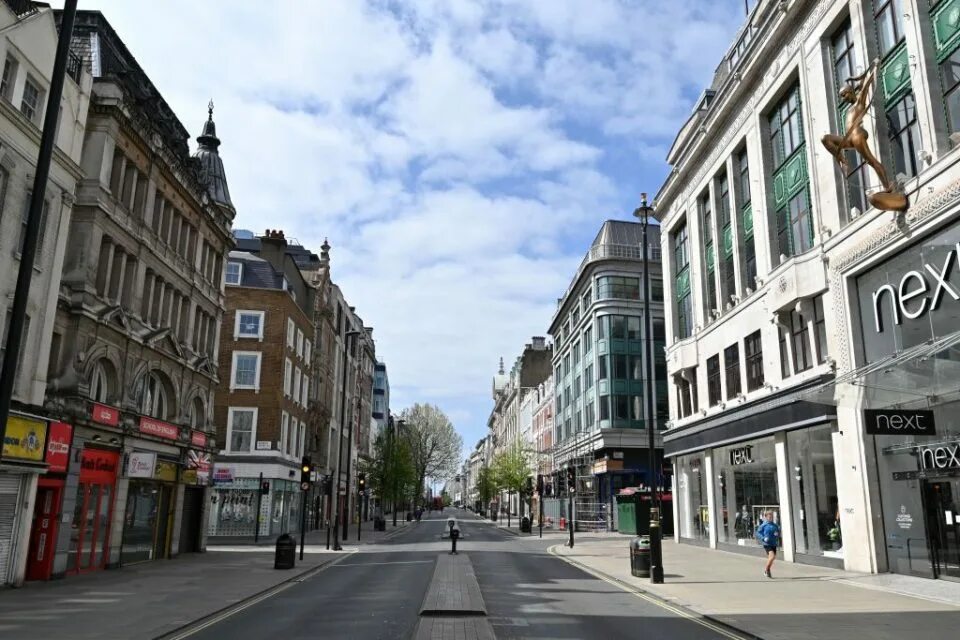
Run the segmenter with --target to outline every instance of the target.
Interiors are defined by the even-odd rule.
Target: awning
[[[906,349],[848,372],[831,381],[804,392],[804,400],[843,407],[880,409],[894,407],[912,407],[917,408],[938,405],[960,397],[960,330]]]

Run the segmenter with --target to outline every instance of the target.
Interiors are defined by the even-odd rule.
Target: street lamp
[[[644,381],[644,393],[646,400],[646,411],[648,438],[648,468],[651,504],[650,513],[650,541],[651,583],[663,583],[664,579],[662,552],[662,537],[660,517],[660,502],[656,484],[658,479],[654,428],[652,330],[650,306],[651,301],[649,281],[649,257],[648,234],[649,219],[653,214],[653,207],[647,204],[647,193],[642,193],[640,206],[633,212],[642,224],[643,297],[644,345],[645,372]]]
[[[348,349],[350,339],[359,335],[359,331],[347,331],[344,336],[344,347],[341,374],[342,379],[340,408],[341,413],[338,454],[336,469],[336,479],[333,499],[335,511],[334,522],[333,549],[337,551],[342,550],[339,534],[340,528],[340,520],[342,516],[340,498],[341,476],[341,468],[343,456],[343,433],[346,426],[346,389],[347,381]],[[350,495],[346,495],[347,501]]]
[[[405,423],[404,419],[398,419],[394,422],[392,416],[390,419],[390,467],[393,481],[392,500],[391,499],[393,514],[393,527],[397,526],[397,503],[398,483],[396,461],[396,439]]]

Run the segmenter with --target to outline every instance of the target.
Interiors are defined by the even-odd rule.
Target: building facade
[[[656,199],[670,275],[666,280],[671,427],[664,436],[676,479],[677,540],[757,554],[753,532],[763,511],[773,511],[782,528],[785,559],[870,572],[888,571],[926,577],[956,578],[958,484],[955,457],[960,429],[950,413],[958,397],[948,381],[960,328],[953,306],[959,297],[950,279],[955,268],[959,187],[956,144],[959,122],[951,70],[959,57],[956,1],[852,0],[848,2],[758,2],[687,124],[681,129],[668,158],[674,169]],[[864,124],[873,151],[910,203],[906,212],[877,211],[869,197],[884,189],[883,180],[854,150],[845,151],[846,167],[840,167],[818,140],[826,134],[842,134],[848,107],[837,96],[848,80],[871,69],[870,60],[878,60],[876,86]]]
[[[30,523],[37,508],[47,516],[58,508],[63,490],[64,444],[69,447],[73,428],[43,411],[61,273],[74,203],[75,186],[82,176],[80,165],[92,85],[91,75],[78,56],[71,54],[60,106],[61,114],[45,197],[32,284],[29,295],[13,396],[13,410],[7,423],[0,472],[0,585],[21,583],[25,580],[50,577],[56,525],[47,517],[47,532],[32,532]],[[2,326],[0,361],[7,355],[4,351],[11,320],[11,306],[17,280],[43,120],[58,34],[52,9],[0,2],[0,48],[4,63],[0,92],[0,322]],[[55,493],[47,507],[48,492]]]
[[[188,147],[190,136],[100,12],[79,11],[71,48],[90,65],[94,82],[80,164],[83,176],[77,185],[50,347],[45,409],[72,427],[72,442],[60,492],[61,529],[57,532],[52,575],[68,575],[168,557],[204,548],[210,455],[214,446],[213,399],[220,375],[216,355],[222,306],[222,261],[231,244],[229,229],[235,213],[226,184],[211,108],[192,157]]]
[[[281,534],[300,531],[304,496],[300,487],[300,464],[306,450],[308,405],[314,373],[310,365],[313,360],[312,291],[288,250],[283,231],[269,230],[260,238],[256,252],[232,251],[228,257],[225,276],[226,307],[220,333],[220,369],[225,372],[217,392],[215,408],[218,442],[222,443],[217,458],[214,477],[216,483],[208,526],[208,536],[220,538],[274,537]]]
[[[648,235],[651,301],[650,305],[654,359],[654,415],[649,417],[643,392],[646,387],[643,317],[645,302],[642,287],[642,248],[641,224],[633,222],[609,220],[605,221],[559,303],[549,331],[554,340],[553,363],[554,406],[553,471],[552,487],[560,488],[567,483],[558,476],[564,468],[575,468],[577,525],[588,529],[608,526],[611,499],[621,488],[649,484],[647,421],[654,421],[657,449],[667,419],[666,374],[663,360],[664,330],[659,240],[658,228],[650,227]],[[565,516],[565,500],[555,506],[553,517]],[[657,479],[658,487],[669,483],[662,478]]]

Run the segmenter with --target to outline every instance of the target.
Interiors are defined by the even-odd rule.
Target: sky
[[[199,135],[211,97],[238,228],[256,231],[278,228],[316,252],[326,237],[331,242],[331,273],[367,326],[373,327],[378,358],[388,364],[393,412],[418,401],[437,404],[449,415],[469,450],[485,433],[499,357],[511,364],[532,336],[546,335],[554,309],[603,220],[629,218],[642,192],[656,193],[667,172],[666,152],[744,20],[743,0],[259,0],[81,0],[80,9],[100,9],[191,134]]]

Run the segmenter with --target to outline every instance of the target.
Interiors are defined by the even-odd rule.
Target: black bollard
[[[455,528],[451,530],[451,535],[452,547],[451,554],[456,556],[457,552],[457,541],[460,531]]]

